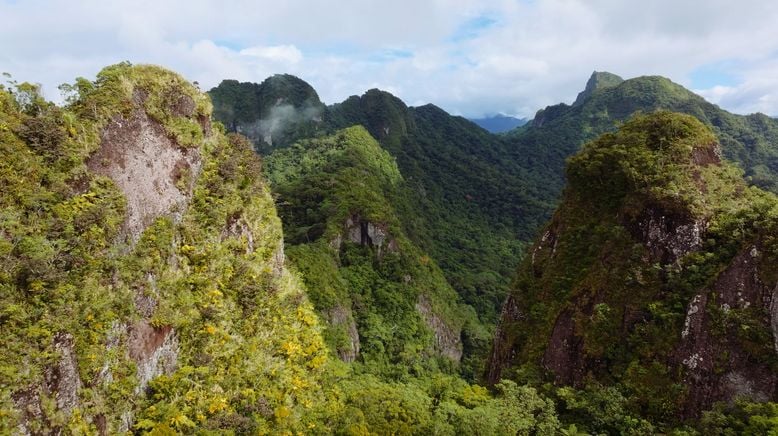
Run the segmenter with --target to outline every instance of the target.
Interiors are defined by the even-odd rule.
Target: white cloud
[[[293,0],[281,1],[228,0],[221,2],[201,0],[120,0],[109,2],[94,0],[0,0],[0,15],[5,19],[0,31],[0,71],[9,71],[18,79],[42,83],[50,98],[57,98],[56,85],[79,76],[92,77],[101,66],[124,60],[162,64],[209,88],[225,77],[259,82],[272,73],[290,72],[310,82],[329,104],[377,86],[390,90],[408,102],[432,102],[454,113],[470,115],[499,112],[528,116],[546,105],[575,99],[592,70],[608,70],[626,77],[648,74],[662,74],[684,85],[693,87],[692,72],[701,67],[723,61],[733,64],[738,81],[699,91],[707,98],[735,112],[761,111],[778,115],[778,46],[778,2],[717,0],[626,2],[618,0],[448,0],[414,1],[342,0],[335,8],[330,0]]]
[[[298,63],[302,60],[303,56],[300,50],[293,45],[281,45],[277,46],[256,46],[240,50],[240,55],[257,57],[270,62],[277,62],[289,64],[294,64]]]

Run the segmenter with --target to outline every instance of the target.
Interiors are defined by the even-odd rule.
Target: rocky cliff
[[[731,402],[740,397],[753,401],[776,400],[778,357],[775,346],[775,297],[778,280],[775,233],[778,228],[778,200],[771,194],[746,186],[739,171],[722,160],[719,146],[711,132],[692,117],[660,112],[633,118],[616,133],[607,134],[590,143],[567,164],[568,185],[560,206],[520,267],[514,289],[504,305],[487,372],[490,383],[532,370],[547,374],[556,384],[581,387],[595,383],[615,385],[634,398],[633,408],[660,423],[697,416],[718,401]]]
[[[395,207],[403,180],[394,160],[362,126],[340,130],[332,136],[302,142],[269,155],[265,161],[284,225],[290,258],[302,272],[314,304],[328,323],[324,338],[343,361],[364,363],[379,373],[386,371],[405,372],[410,364],[425,366],[440,356],[448,361],[446,365],[457,366],[463,355],[462,333],[468,312],[433,261],[408,239],[403,230]]]
[[[0,258],[0,327],[4,333],[0,369],[0,432],[28,434],[90,433],[109,434],[128,431],[186,432],[196,427],[216,431],[228,429],[252,433],[278,429],[304,429],[313,418],[308,412],[322,404],[321,369],[328,359],[316,316],[296,279],[284,267],[281,226],[250,142],[210,126],[210,100],[177,75],[157,67],[124,64],[104,68],[94,82],[79,78],[65,109],[45,102],[29,85],[0,90],[0,140],[4,158],[0,168]]]

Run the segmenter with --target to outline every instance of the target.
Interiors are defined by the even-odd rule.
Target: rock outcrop
[[[756,325],[752,323],[742,324],[741,315],[751,311],[756,312],[760,318],[771,313],[773,294],[776,284],[768,285],[762,281],[762,252],[755,246],[750,246],[738,253],[710,286],[694,296],[688,304],[680,339],[673,350],[672,361],[675,366],[684,368],[683,382],[688,388],[687,399],[684,410],[685,416],[697,416],[702,411],[710,408],[715,401],[731,402],[739,398],[753,401],[762,402],[773,400],[778,394],[778,375],[768,362],[755,358],[754,348],[772,348],[776,337],[775,332],[764,327],[766,333],[772,333],[771,344],[753,343],[755,338],[748,331],[760,329],[761,318]]]
[[[398,252],[398,245],[396,241],[390,234],[388,229],[388,225],[381,223],[374,223],[364,219],[359,214],[355,214],[348,217],[344,225],[346,240],[359,245],[374,247],[378,256],[381,257],[385,250],[389,252]]]
[[[341,360],[345,362],[353,362],[359,356],[360,348],[360,340],[357,328],[351,309],[342,305],[338,305],[328,311],[328,320],[331,327],[335,329],[343,329],[348,338],[347,342],[344,346],[336,348],[336,353]]]
[[[451,326],[437,314],[428,298],[421,296],[415,306],[424,321],[433,333],[434,337],[434,345],[436,353],[448,358],[456,362],[461,360],[463,352],[463,347],[461,339],[461,328],[456,328]]]
[[[778,224],[765,210],[778,206],[778,199],[754,195],[728,168],[710,134],[692,117],[661,113],[634,118],[621,131],[590,143],[568,165],[569,184],[560,208],[521,266],[514,291],[505,302],[486,373],[487,381],[497,383],[507,369],[517,364],[538,365],[558,384],[581,387],[594,381],[652,391],[652,395],[676,406],[674,412],[678,418],[695,418],[719,401],[731,402],[740,397],[754,401],[774,401],[778,395],[776,328],[776,260],[763,245]],[[760,218],[733,230],[725,227],[746,211]],[[647,413],[661,413],[646,406]]]
[[[180,218],[184,211],[201,166],[201,160],[198,148],[183,148],[170,138],[162,125],[149,117],[143,107],[147,94],[137,90],[133,99],[137,108],[128,116],[118,115],[103,129],[100,148],[88,161],[87,165],[91,171],[111,178],[127,199],[127,213],[125,229],[132,242],[137,240],[144,229],[155,219],[163,215],[173,214]],[[193,109],[179,99],[174,110],[192,115]]]

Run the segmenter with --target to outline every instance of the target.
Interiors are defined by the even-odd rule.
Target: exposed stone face
[[[391,252],[397,252],[399,248],[395,239],[389,234],[388,225],[381,223],[376,224],[366,220],[363,220],[358,213],[349,217],[346,221],[344,226],[346,239],[353,243],[376,248],[377,254],[380,258],[385,249]],[[331,245],[337,244],[340,247],[340,238]]]
[[[771,370],[770,363],[753,357],[751,350],[746,350],[737,332],[738,325],[729,327],[725,333],[716,333],[714,312],[727,313],[732,310],[758,309],[763,311],[765,326],[773,335],[771,347],[778,354],[778,283],[762,283],[760,271],[763,251],[756,244],[745,248],[733,258],[709,288],[701,289],[688,300],[685,319],[678,334],[678,342],[668,361],[670,370],[680,374],[687,391],[681,413],[684,418],[693,418],[719,401],[729,402],[741,396],[758,402],[778,399],[778,374]],[[586,298],[576,298],[557,315],[541,360],[543,367],[551,373],[558,384],[577,385],[584,383],[589,374],[608,369],[596,359],[588,357],[577,321],[591,318],[595,306],[605,294],[593,292]],[[634,238],[647,249],[646,263],[679,266],[678,261],[685,256],[701,249],[706,231],[706,222],[647,208],[642,215],[624,225]],[[522,328],[523,313],[514,293],[506,300],[495,337],[487,373],[487,381],[492,384],[499,381],[503,369],[513,364],[521,347],[514,332]],[[529,253],[529,262],[535,279],[542,280],[548,260],[554,257],[557,240],[558,223],[553,222]],[[623,307],[622,329],[626,333],[648,316],[638,308]]]
[[[543,274],[545,263],[543,260],[553,258],[556,253],[558,241],[558,237],[560,230],[558,221],[554,220],[549,227],[543,234],[541,238],[531,250],[531,264],[535,277],[539,278]]]
[[[701,166],[716,165],[720,165],[722,161],[722,154],[721,147],[717,144],[713,144],[707,147],[697,147],[692,152],[692,162],[696,165]]]
[[[273,255],[272,266],[273,264],[273,275],[276,277],[280,277],[284,271],[285,262],[284,241],[282,237],[279,241]]]
[[[433,332],[435,339],[435,349],[439,354],[457,362],[461,360],[463,350],[463,346],[461,340],[461,331],[450,326],[434,312],[429,300],[423,296],[421,296],[415,307],[420,314],[427,325]]]
[[[694,417],[717,401],[733,401],[740,396],[755,401],[765,401],[776,398],[778,391],[778,374],[771,370],[769,363],[754,359],[750,352],[744,348],[742,341],[737,335],[739,325],[728,329],[722,334],[716,334],[714,327],[714,311],[726,316],[731,310],[754,308],[761,310],[773,321],[774,294],[776,286],[767,286],[760,280],[759,269],[760,251],[754,246],[741,251],[718,277],[711,287],[694,296],[689,304],[680,340],[674,354],[674,363],[683,369],[684,382],[689,389],[684,411],[685,416]]]
[[[556,383],[567,385],[578,385],[584,378],[586,371],[586,367],[583,338],[576,334],[574,312],[571,308],[560,313],[555,324],[545,353],[542,360],[543,366],[553,374]]]
[[[350,308],[346,307],[342,305],[338,305],[331,309],[328,314],[329,322],[332,327],[344,327],[349,338],[350,342],[347,347],[342,347],[337,349],[338,357],[345,362],[352,362],[358,357],[360,349],[360,341],[358,331]]]
[[[33,385],[23,390],[15,392],[12,397],[16,407],[21,413],[21,417],[18,432],[27,435],[35,433],[27,426],[32,422],[46,422],[50,419],[46,417],[41,403],[41,395],[54,398],[57,410],[69,416],[74,408],[78,407],[79,401],[78,393],[82,386],[74,348],[74,337],[68,333],[61,332],[54,335],[53,347],[59,356],[58,362],[44,370],[44,383]]]
[[[242,217],[238,216],[234,216],[229,218],[223,231],[222,230],[221,239],[222,241],[228,238],[246,239],[246,255],[254,251],[254,237],[248,225]]]
[[[57,333],[54,338],[54,350],[60,354],[59,361],[55,367],[51,368],[46,377],[49,391],[55,393],[58,409],[68,414],[78,405],[78,391],[81,387],[81,382],[74,347],[74,339],[72,335],[65,333]]]
[[[39,386],[35,385],[26,389],[15,392],[12,396],[16,409],[20,412],[20,417],[19,424],[17,428],[17,433],[24,435],[32,435],[28,424],[36,422],[45,423],[45,418],[41,406]]]
[[[125,230],[132,241],[137,241],[144,229],[157,217],[176,213],[179,217],[188,201],[201,165],[198,149],[182,149],[169,138],[161,125],[150,118],[143,109],[139,107],[128,117],[118,116],[103,130],[100,149],[88,160],[87,165],[91,171],[111,178],[127,199],[127,216],[124,226]],[[143,100],[143,95],[136,95],[136,100]],[[186,110],[188,106],[180,109]]]
[[[130,358],[136,362],[138,382],[136,393],[140,393],[144,391],[152,379],[160,375],[172,373],[176,368],[179,350],[177,338],[174,331],[171,327],[165,327],[159,328],[151,326],[147,321],[141,320],[132,325],[128,332],[128,351]]]
[[[774,348],[776,353],[778,354],[778,285],[777,283],[772,292],[769,309],[771,330],[773,335],[774,341]]]
[[[673,263],[685,255],[700,249],[702,245],[702,238],[706,229],[705,221],[691,219],[676,215],[666,213],[660,209],[649,208],[638,218],[636,223],[631,223],[627,225],[634,237],[643,243],[649,251],[652,261],[667,264]]]
[[[503,369],[513,361],[515,357],[516,345],[510,334],[511,326],[521,321],[524,317],[513,295],[509,295],[503,304],[500,317],[500,321],[495,332],[494,338],[487,369],[486,377],[488,384],[496,384],[500,380]]]

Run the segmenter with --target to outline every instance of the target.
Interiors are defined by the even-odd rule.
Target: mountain
[[[603,89],[615,87],[625,81],[620,76],[607,72],[599,72],[595,71],[590,77],[586,84],[585,89],[579,93],[573,105],[574,106],[581,104],[591,97],[594,92]]]
[[[484,354],[490,334],[480,323],[472,308],[463,304],[434,261],[406,237],[394,206],[405,201],[402,188],[404,181],[395,161],[362,126],[356,126],[336,132],[333,136],[307,140],[273,153],[265,159],[268,176],[276,196],[285,230],[287,251],[293,263],[302,272],[312,300],[324,319],[328,320],[325,336],[343,361],[362,363],[375,374],[405,372],[412,368],[419,372],[425,365],[436,364],[442,368],[458,367],[463,356],[463,337],[470,348],[475,340],[481,345],[480,354]],[[465,370],[470,375],[478,372],[479,365]],[[473,350],[467,349],[464,357],[472,359]]]
[[[578,151],[582,144],[616,128],[633,114],[664,109],[693,115],[712,128],[721,142],[724,156],[743,167],[748,182],[778,193],[778,126],[776,121],[760,114],[742,116],[729,113],[663,77],[642,77],[626,80],[608,72],[594,72],[573,105],[560,104],[540,110],[529,124],[500,136],[488,134],[462,118],[453,116],[434,106],[408,107],[399,99],[383,91],[373,90],[322,109],[320,121],[310,120],[299,125],[300,134],[289,135],[296,138],[326,134],[355,125],[363,125],[396,160],[406,183],[407,196],[415,200],[396,207],[405,232],[411,240],[439,264],[447,279],[466,302],[474,307],[483,321],[495,320],[514,267],[522,256],[525,245],[551,215],[564,187],[564,167],[566,159]],[[211,93],[216,107],[233,105],[238,113],[241,106],[222,99],[214,89]],[[310,85],[295,81],[298,95],[310,95]],[[260,107],[272,106],[273,101],[265,101]]]
[[[0,89],[0,141],[4,157],[0,172],[2,215],[0,222],[0,250],[4,260],[0,269],[2,345],[0,356],[0,428],[2,433],[48,433],[191,432],[195,427],[216,432],[228,428],[249,432],[272,428],[303,431],[315,418],[307,411],[326,410],[332,405],[321,389],[329,356],[317,318],[300,281],[285,266],[281,227],[257,157],[248,141],[212,127],[210,99],[176,74],[158,67],[122,63],[102,69],[94,82],[78,78],[65,109],[44,101],[32,85]]]
[[[527,126],[506,134],[510,143],[508,148],[515,161],[521,166],[537,168],[539,177],[549,188],[556,199],[564,186],[564,165],[567,158],[578,151],[582,144],[616,128],[635,113],[667,110],[693,115],[711,128],[721,143],[724,157],[738,164],[744,169],[747,180],[751,183],[773,192],[778,191],[778,122],[762,114],[744,116],[732,114],[706,101],[701,97],[663,77],[649,76],[620,81],[618,76],[595,72],[589,80],[585,91],[581,93],[573,106],[560,104],[540,110]]]
[[[512,292],[504,305],[488,368],[488,380],[541,378],[585,390],[615,388],[628,399],[628,410],[665,429],[682,419],[697,418],[719,401],[775,401],[778,397],[778,244],[778,197],[743,182],[739,169],[724,160],[715,132],[692,116],[661,112],[629,118],[616,132],[605,134],[584,146],[582,151],[569,159],[566,172],[568,182],[559,207],[522,262]],[[562,396],[564,402],[576,399]],[[626,432],[624,427],[610,431]]]
[[[474,307],[482,320],[491,326],[495,322],[512,272],[522,253],[525,241],[530,240],[554,204],[550,194],[540,181],[533,181],[531,172],[514,164],[506,153],[502,139],[483,130],[464,118],[452,116],[432,104],[416,108],[406,106],[401,100],[386,92],[374,89],[360,96],[354,96],[323,109],[314,136],[330,134],[355,125],[363,125],[395,159],[403,179],[402,194],[391,199],[404,232],[413,243],[431,256],[442,269],[447,280],[462,297],[464,302]],[[250,97],[244,95],[242,103],[223,99],[220,89],[225,83],[210,92],[216,107],[231,107],[236,114],[245,105],[253,104]],[[229,126],[230,118],[224,118],[223,122]],[[255,142],[261,150],[264,144]],[[260,102],[261,108],[270,103]],[[262,122],[255,119],[246,123]]]
[[[81,78],[66,87],[68,104],[62,108],[44,100],[35,85],[23,83],[0,88],[0,211],[0,328],[0,433],[5,434],[434,434],[486,434],[553,433],[561,430],[552,401],[534,389],[505,380],[491,392],[456,375],[467,335],[477,332],[474,312],[460,302],[433,262],[407,240],[388,201],[402,183],[395,163],[361,127],[287,148],[263,165],[249,140],[211,122],[211,100],[178,75],[160,67],[122,63],[104,68],[94,81]],[[269,174],[282,200],[280,209],[289,230],[289,264],[286,259],[281,223],[264,175]],[[290,202],[307,199],[305,187],[327,201],[308,205],[317,212],[299,217]],[[359,355],[348,341],[352,324],[360,331]],[[354,353],[355,361],[347,364],[332,355]]]
[[[754,374],[770,374],[764,327],[752,318],[744,318],[745,329],[758,332],[758,339],[731,338],[730,343],[703,350],[698,343],[683,349],[712,354],[722,349],[734,357],[723,366],[681,378],[684,358],[667,343],[652,342],[640,348],[638,338],[622,345],[622,355],[608,347],[616,331],[622,339],[640,334],[619,329],[607,313],[605,327],[590,325],[588,320],[600,317],[566,295],[578,278],[602,287],[603,300],[591,306],[623,317],[626,325],[647,329],[651,340],[674,337],[691,300],[705,286],[663,264],[665,248],[658,255],[645,247],[657,243],[633,229],[648,226],[652,236],[698,228],[686,221],[699,212],[709,224],[738,213],[733,194],[694,200],[687,180],[674,175],[710,168],[712,186],[740,186],[761,209],[759,198],[770,196],[746,185],[755,184],[771,190],[774,145],[772,121],[760,115],[742,116],[730,114],[666,79],[653,76],[624,80],[607,73],[594,73],[574,105],[559,104],[539,111],[531,123],[504,135],[493,135],[435,106],[409,107],[389,93],[375,89],[325,108],[310,137],[263,152],[271,174],[300,166],[312,175],[285,176],[272,183],[287,231],[286,242],[310,289],[328,289],[323,296],[311,290],[311,297],[325,323],[327,343],[356,369],[379,375],[383,381],[441,371],[452,374],[443,359],[433,366],[418,365],[410,374],[398,370],[408,360],[379,357],[388,348],[398,346],[376,334],[379,353],[356,354],[356,337],[362,353],[363,337],[382,330],[373,328],[393,318],[397,325],[432,327],[410,304],[425,292],[405,283],[391,293],[396,299],[375,298],[374,289],[391,289],[401,276],[394,273],[413,269],[409,263],[388,275],[383,262],[396,254],[370,242],[375,234],[393,234],[431,265],[438,265],[447,285],[431,269],[423,275],[431,278],[433,293],[445,296],[449,285],[460,297],[451,301],[464,317],[437,306],[447,324],[461,326],[464,361],[459,373],[470,380],[480,352],[477,326],[491,328],[499,312],[501,320],[494,342],[486,379],[492,383],[513,380],[534,386],[557,403],[559,420],[593,433],[646,434],[670,430],[684,420],[707,435],[728,428],[762,428],[759,420],[773,416],[774,403],[758,403],[768,397],[754,387],[750,402],[729,404],[733,391],[716,372],[725,367],[734,387],[744,380],[753,385]],[[638,162],[625,161],[627,176],[656,182],[657,192],[640,192],[661,203],[611,204],[617,197],[640,198],[607,178],[623,161],[607,159],[598,177],[603,183],[582,196],[611,205],[606,211],[585,203],[567,207],[565,163],[586,142],[615,131],[637,113],[651,113],[663,109],[688,113],[706,125],[702,128],[687,117],[662,113],[635,121],[627,137],[615,136],[635,149]],[[547,219],[561,215],[572,217],[559,226],[575,228],[564,260],[544,268],[544,280],[523,291],[521,286],[536,248],[528,250],[513,286],[508,285],[526,246]],[[639,141],[631,143],[627,139],[663,136],[676,140],[674,129],[717,146],[707,155],[694,152],[692,166],[676,146],[668,157]],[[731,240],[717,235],[702,254],[705,259],[721,259],[720,265],[689,265],[689,271],[725,269],[732,258]],[[567,350],[565,344],[581,343],[576,334],[594,338],[592,356]],[[425,338],[400,331],[405,342],[443,357]],[[545,349],[561,350],[552,367],[562,375],[546,378]],[[633,306],[625,308],[624,297],[633,286],[643,292]],[[343,157],[364,155],[366,149],[383,164],[375,165]],[[679,167],[656,168],[645,161],[666,161],[679,158]],[[559,341],[548,346],[557,318],[574,320],[561,322]],[[626,246],[650,251],[655,258],[632,257]],[[382,211],[373,219],[351,213],[366,207]],[[661,196],[678,188],[685,196],[674,203]],[[746,181],[736,174],[727,159],[745,168]],[[641,217],[636,210],[655,211],[659,216]],[[706,326],[699,329],[701,338],[713,331]],[[352,129],[355,125],[363,126],[369,136]],[[698,212],[699,201],[713,208]],[[358,141],[339,140],[347,132]],[[467,317],[471,306],[479,322]],[[387,311],[390,300],[401,310]],[[382,150],[368,145],[374,137]],[[360,176],[343,170],[358,167]],[[611,272],[606,265],[617,262],[617,269]],[[562,196],[561,212],[553,213]],[[574,315],[559,318],[565,309]],[[673,294],[669,287],[687,290]],[[724,335],[733,334],[728,324]]]
[[[525,125],[529,120],[522,118],[516,118],[511,116],[499,115],[490,116],[490,117],[471,119],[469,120],[486,130],[492,133],[503,133]]]
[[[277,74],[266,79],[260,84],[225,80],[208,92],[214,104],[214,117],[221,122],[231,131],[240,133],[252,140],[259,149],[268,152],[274,148],[288,145],[298,139],[314,135],[322,113],[325,108],[315,90],[307,82],[288,74]]]
[[[401,100],[384,91],[370,90],[360,97],[352,97],[330,108],[324,118],[325,122],[340,128],[356,124],[364,126],[395,159],[406,182],[405,204],[398,206],[400,218],[409,237],[438,262],[452,285],[468,304],[472,305],[484,320],[493,322],[507,288],[508,280],[523,250],[523,241],[529,240],[543,220],[533,212],[542,198],[530,173],[517,167],[505,156],[501,139],[477,127],[464,118],[452,116],[436,106],[407,107]]]

